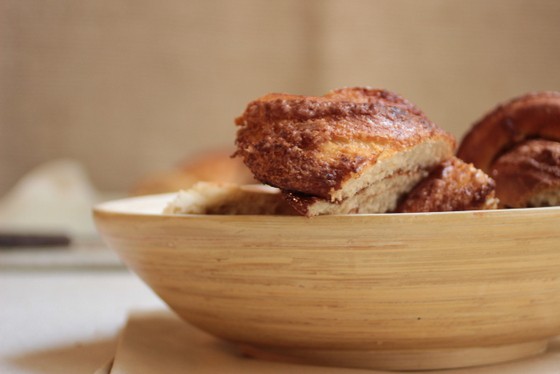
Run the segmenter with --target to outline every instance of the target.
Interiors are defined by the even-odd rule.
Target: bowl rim
[[[261,219],[321,220],[334,218],[339,219],[344,219],[350,217],[354,218],[359,217],[365,218],[374,217],[378,218],[397,217],[409,217],[460,216],[500,215],[523,214],[532,214],[542,212],[556,213],[560,212],[560,206],[525,208],[477,210],[442,212],[393,213],[348,214],[324,215],[314,217],[281,215],[219,215],[197,214],[184,214],[162,213],[166,203],[170,203],[177,193],[165,193],[150,195],[136,196],[104,201],[93,206],[92,211],[94,215],[132,217],[168,217],[180,219],[190,219],[194,218],[217,219],[221,220],[230,218],[238,220],[245,218],[251,220],[256,218]]]

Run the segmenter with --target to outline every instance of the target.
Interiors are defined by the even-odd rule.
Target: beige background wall
[[[476,118],[497,102],[530,90],[560,89],[560,1],[482,0],[395,0],[377,1],[361,0],[273,1],[251,0],[175,0],[159,1],[137,0],[57,1],[39,0],[0,0],[0,195],[31,167],[52,158],[69,157],[82,161],[100,190],[124,190],[146,173],[167,167],[205,148],[232,144],[235,130],[232,122],[248,101],[272,90],[316,95],[340,86],[367,85],[395,90],[420,105],[436,122],[459,137]]]

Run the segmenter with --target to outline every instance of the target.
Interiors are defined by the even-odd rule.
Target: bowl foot
[[[242,353],[259,359],[339,367],[365,368],[383,370],[428,370],[458,368],[494,364],[523,358],[543,353],[546,349],[548,341],[544,340],[510,345],[483,347],[450,348],[417,350],[372,351],[320,350],[315,350],[280,348],[273,348],[269,347],[263,348],[245,345],[240,346]]]

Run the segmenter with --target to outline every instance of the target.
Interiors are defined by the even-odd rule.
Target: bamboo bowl
[[[184,320],[216,336],[239,345],[244,352],[254,356],[324,365],[395,370],[422,370],[473,366],[506,361],[534,355],[544,351],[550,338],[560,333],[560,208],[551,208],[443,213],[326,216],[311,218],[279,216],[250,216],[164,215],[159,213],[172,195],[160,195],[109,202],[99,205],[94,212],[96,223],[103,238],[140,277]]]

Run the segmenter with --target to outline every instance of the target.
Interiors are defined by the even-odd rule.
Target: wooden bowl
[[[560,333],[560,208],[547,208],[441,213],[325,216],[312,218],[285,216],[246,216],[164,215],[159,213],[172,195],[158,195],[104,203],[95,208],[95,219],[102,237],[142,279],[184,320],[216,336],[237,344],[248,354],[271,359],[281,359],[325,365],[396,370],[438,369],[489,364],[530,356],[544,351],[550,338]]]

